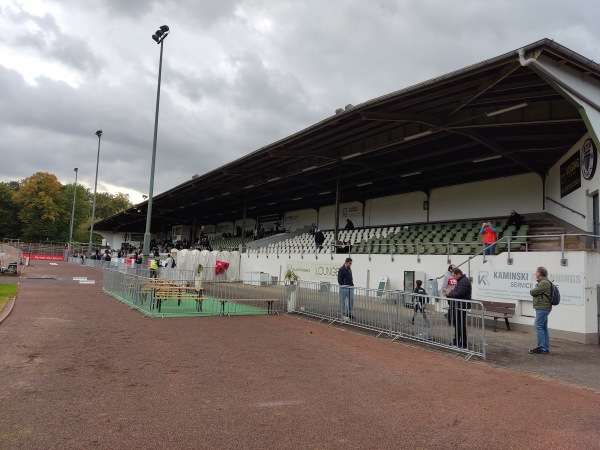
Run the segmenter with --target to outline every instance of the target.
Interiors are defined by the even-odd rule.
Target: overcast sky
[[[0,181],[20,180],[40,171],[54,173],[64,185],[74,181],[74,166],[79,168],[78,181],[93,189],[98,140],[94,133],[102,128],[98,192],[127,193],[135,204],[148,192],[160,47],[150,37],[161,24],[171,28],[164,50],[154,194],[157,194],[333,115],[336,108],[360,103],[519,48],[547,37],[594,61],[600,61],[600,0],[395,0],[239,0],[0,0]]]

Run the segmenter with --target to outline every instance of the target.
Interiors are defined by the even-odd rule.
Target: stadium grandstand
[[[385,279],[385,290],[412,290],[415,279],[421,278],[431,295],[450,263],[460,266],[473,280],[474,298],[515,304],[514,328],[531,331],[535,315],[529,291],[535,283],[533,275],[537,266],[545,266],[562,291],[560,313],[550,315],[551,336],[587,343],[599,343],[600,304],[599,201],[600,177],[596,172],[600,124],[600,65],[546,38],[522,48],[357,105],[347,105],[320,122],[207,173],[198,176],[153,197],[152,236],[155,241],[171,240],[187,247],[228,253],[237,260],[235,278],[246,279],[259,272],[265,283],[281,280],[290,268],[303,280],[337,285],[336,272],[349,254],[353,259],[354,285],[374,289]],[[94,228],[115,249],[126,243],[142,245],[147,202],[96,223]],[[497,242],[491,255],[484,254],[480,231],[483,221],[496,225]],[[514,209],[525,218],[520,226],[507,220]],[[315,246],[315,227],[324,233],[323,247]],[[343,229],[348,218],[354,223],[354,229]]]

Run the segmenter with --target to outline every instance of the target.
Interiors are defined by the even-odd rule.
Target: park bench
[[[496,332],[497,330],[497,322],[498,318],[505,320],[507,330],[510,331],[510,325],[508,319],[514,317],[515,313],[516,306],[514,303],[490,301],[480,300],[483,305],[484,310],[483,312],[483,316],[493,318],[493,331]]]
[[[235,312],[235,305],[234,307],[234,311],[226,310],[225,305],[229,302],[230,305],[241,304],[248,304],[254,307],[258,307],[257,304],[264,302],[266,302],[267,308],[266,308],[268,315],[273,313],[278,314],[278,312],[273,310],[273,303],[278,300],[274,298],[269,299],[269,298],[264,299],[254,298],[238,298],[224,299],[214,298],[221,303],[221,308],[220,315],[226,315],[230,316],[232,312]]]

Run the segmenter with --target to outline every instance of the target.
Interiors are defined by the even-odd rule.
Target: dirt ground
[[[552,340],[550,356],[528,355],[535,339],[531,334],[502,331],[489,334],[488,361],[466,360],[445,352],[383,339],[345,327],[334,327],[296,316],[207,317],[150,319],[101,292],[102,272],[66,263],[55,265],[40,261],[24,272],[14,308],[0,326],[0,449],[129,448],[235,448],[378,449],[396,448],[423,449],[474,448],[583,449],[600,448],[600,348]],[[75,283],[73,275],[97,280],[95,285]]]

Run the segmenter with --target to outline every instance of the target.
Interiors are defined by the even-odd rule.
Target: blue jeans
[[[548,321],[548,316],[551,310],[536,310],[536,315],[534,325],[537,335],[538,346],[541,350],[545,351],[549,351],[549,344]]]
[[[354,287],[352,286],[350,287],[340,287],[339,295],[340,301],[340,305],[341,317],[348,316],[352,316],[353,305],[354,291]],[[345,303],[346,297],[348,300],[348,306],[347,310],[348,314],[345,314],[346,310]]]
[[[484,244],[485,252],[484,250],[485,255],[495,255],[495,244],[486,244],[488,243]]]

